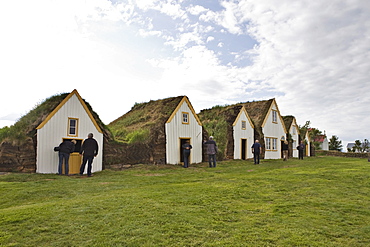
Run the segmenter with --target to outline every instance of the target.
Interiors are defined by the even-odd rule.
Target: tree
[[[330,138],[329,143],[329,150],[334,150],[341,151],[342,149],[342,141],[340,141],[338,137],[335,135],[334,135]]]
[[[352,149],[353,149],[353,152],[359,152],[363,153],[364,152],[368,152],[370,147],[370,144],[368,140],[366,139],[365,138],[363,142],[359,141],[361,140],[357,140],[356,139],[355,144]]]

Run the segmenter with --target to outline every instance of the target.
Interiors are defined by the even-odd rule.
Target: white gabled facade
[[[293,120],[289,130],[289,133],[292,139],[292,148],[293,154],[292,152],[292,157],[298,158],[299,156],[297,148],[296,148],[299,144],[299,129],[295,118],[293,118]]]
[[[264,134],[265,142],[265,159],[277,159],[281,158],[281,153],[282,147],[281,142],[286,140],[286,130],[285,125],[281,116],[275,98],[272,102],[262,125],[262,130]]]
[[[185,95],[183,98],[166,123],[165,122],[166,144],[166,164],[181,164],[181,144],[182,140],[189,139],[192,146],[190,158],[190,163],[200,163],[202,160],[202,127],[201,123],[190,102]]]
[[[99,146],[99,150],[98,155],[94,159],[92,167],[92,172],[102,171],[103,149],[103,134],[101,130],[82,99],[76,90],[74,90],[59,104],[37,128],[37,143],[36,166],[36,173],[58,173],[58,152],[54,152],[53,148],[57,146],[65,139],[74,139],[80,142],[80,145],[87,137],[88,133],[93,133],[94,137],[97,141]],[[81,163],[81,159],[78,153],[71,153],[70,162],[70,171],[71,169],[71,160],[72,158],[75,166],[79,166]],[[72,131],[76,134],[71,134],[71,121],[76,122],[76,126]]]
[[[233,125],[234,152],[234,159],[242,159],[253,158],[253,155],[250,148],[253,144],[254,140],[254,126],[244,106],[243,106],[238,115]]]
[[[311,143],[310,145],[311,140],[309,134],[309,133],[310,132],[306,131],[305,135],[306,147],[305,145],[306,150],[305,150],[306,152],[306,156],[310,156],[310,149]]]

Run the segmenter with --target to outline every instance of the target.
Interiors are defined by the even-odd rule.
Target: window
[[[272,110],[272,121],[273,123],[277,123],[277,111],[276,110]]]
[[[185,124],[189,124],[189,113],[185,112],[182,112],[182,123]]]
[[[271,150],[271,138],[266,138],[266,144],[265,142],[266,146],[266,150]]]
[[[74,118],[69,118],[68,132],[68,136],[77,136],[78,134],[77,130],[78,126],[78,119]]]
[[[246,121],[242,121],[241,124],[243,130],[247,129],[246,128]]]
[[[296,126],[294,124],[293,129],[293,135],[297,134],[296,133]]]
[[[277,150],[277,139],[276,138],[272,138],[272,150]]]
[[[266,141],[265,146],[266,144],[266,150],[271,151],[277,151],[277,138],[274,138],[266,137]]]

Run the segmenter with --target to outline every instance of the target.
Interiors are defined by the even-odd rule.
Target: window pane
[[[67,134],[72,135],[77,135],[77,119],[69,119],[69,133]]]
[[[188,123],[188,114],[187,113],[183,113],[183,123]]]

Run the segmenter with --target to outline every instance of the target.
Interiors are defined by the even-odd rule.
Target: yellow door
[[[80,166],[82,162],[82,159],[78,152],[74,153],[71,153],[69,160],[69,174],[79,174]]]

